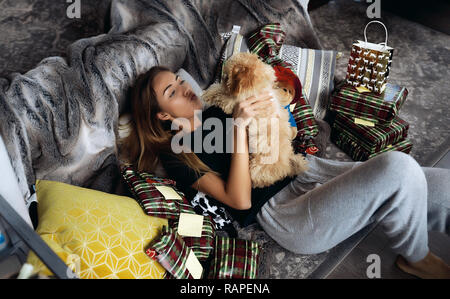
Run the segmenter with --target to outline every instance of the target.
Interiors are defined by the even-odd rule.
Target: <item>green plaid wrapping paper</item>
[[[384,148],[377,152],[371,153],[358,144],[358,141],[356,141],[349,135],[344,132],[331,134],[331,141],[333,142],[341,149],[346,153],[355,161],[365,161],[374,157],[384,152],[393,151],[395,150],[404,152],[409,154],[412,148],[412,144],[410,140],[406,138]]]
[[[332,96],[330,107],[330,110],[349,115],[350,116],[373,122],[377,124],[389,125],[398,113],[407,98],[408,90],[404,87],[387,83],[385,91],[380,95],[371,92],[363,93],[359,93],[353,85],[345,84]]]
[[[147,215],[169,219],[178,219],[180,213],[186,213],[195,214],[195,211],[185,198],[184,194],[175,188],[176,183],[172,180],[168,179],[159,178],[151,174],[144,172],[139,172],[130,166],[125,166],[122,171],[122,176],[134,197],[144,210]],[[182,199],[178,200],[165,199],[156,186],[170,186],[179,194]]]
[[[251,52],[256,54],[266,63],[272,66],[280,66],[291,69],[295,73],[293,66],[279,57],[279,53],[285,39],[285,33],[279,23],[271,23],[263,26],[249,35],[248,42],[248,46]],[[318,127],[311,107],[305,96],[302,87],[302,93],[297,101],[292,100],[291,104],[296,104],[292,113],[296,123],[298,132],[294,144],[296,152],[305,152],[311,154],[317,153],[318,149],[315,144],[313,139],[318,133]]]
[[[260,247],[258,243],[250,241],[224,237],[216,236],[214,255],[209,271],[208,278],[213,279],[252,279],[256,278],[258,266],[260,250]]]
[[[160,238],[153,243],[146,251],[146,254],[151,258],[157,261],[167,270],[169,274],[178,279],[194,279],[186,267],[186,261],[189,255],[190,249],[179,235],[174,231],[166,226],[163,226],[162,232]]]
[[[409,139],[405,138],[404,140],[397,142],[397,143],[387,147],[380,151],[370,155],[368,158],[369,159],[370,159],[382,153],[395,150],[398,151],[404,152],[409,154],[413,146],[412,142]]]
[[[214,248],[215,238],[215,230],[212,218],[211,216],[204,216],[202,235],[201,237],[189,237],[181,236],[186,245],[191,249],[199,260],[202,261],[206,260],[209,256]],[[174,232],[177,233],[178,221],[174,221],[171,223],[171,227]]]
[[[378,125],[373,127],[355,124],[352,118],[342,114],[337,114],[332,126],[332,133],[341,133],[347,135],[370,154],[377,152],[385,148],[387,145],[396,143],[401,140],[407,137],[409,128],[409,124],[398,116],[394,118],[391,125],[385,126]]]
[[[285,33],[282,29],[280,23],[272,23],[264,25],[260,28],[249,34],[248,41],[248,45],[250,52],[257,54],[264,62],[268,64],[273,66],[278,65],[289,68],[293,71],[292,66],[288,63],[282,60],[278,55],[283,44],[285,39]]]
[[[318,150],[315,143],[313,139],[318,133],[318,127],[312,110],[309,104],[303,96],[302,96],[296,104],[292,113],[295,120],[298,132],[294,143],[296,147],[296,151],[301,152],[305,152],[309,154],[315,154]]]

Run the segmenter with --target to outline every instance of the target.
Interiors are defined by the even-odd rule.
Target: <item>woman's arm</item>
[[[229,176],[227,181],[212,173],[207,173],[204,175],[191,186],[191,187],[211,196],[221,202],[235,209],[244,210],[251,208],[251,184],[249,168],[249,161],[247,135],[246,129],[235,126],[234,129],[234,150],[232,154]]]
[[[261,109],[266,109],[272,105],[270,101],[272,96],[266,93],[258,97],[251,97],[244,101],[238,104],[233,114],[235,121],[238,125],[234,126],[234,145],[228,179],[226,182],[218,176],[212,173],[208,173],[204,175],[191,186],[191,187],[209,195],[223,203],[235,209],[244,210],[251,208],[251,181],[249,167],[248,141],[246,128],[257,111]]]

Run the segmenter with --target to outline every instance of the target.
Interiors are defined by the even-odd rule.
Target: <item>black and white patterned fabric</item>
[[[226,228],[228,226],[232,225],[232,219],[227,213],[224,207],[218,205],[216,200],[203,193],[199,191],[192,200],[191,204],[196,212],[205,216],[210,216],[213,218],[217,230],[221,230]]]

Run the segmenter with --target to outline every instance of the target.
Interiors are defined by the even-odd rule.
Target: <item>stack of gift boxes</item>
[[[354,161],[365,161],[384,152],[395,150],[409,153],[412,148],[412,143],[407,137],[408,134],[409,124],[398,116],[398,112],[406,100],[408,93],[406,88],[394,84],[386,83],[384,91],[381,94],[373,92],[364,88],[355,87],[347,81],[333,95],[331,101],[330,110],[335,112],[335,117],[332,124],[331,139],[337,146],[351,157]]]

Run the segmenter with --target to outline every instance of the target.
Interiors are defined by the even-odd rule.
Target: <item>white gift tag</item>
[[[203,271],[203,268],[199,261],[192,250],[189,249],[190,251],[187,259],[185,264],[186,266],[186,268],[190,273],[194,279],[201,279]]]
[[[204,216],[201,215],[184,213],[180,213],[180,215],[178,225],[178,234],[182,236],[189,237],[200,237],[202,236],[203,224]]]
[[[172,187],[166,186],[155,186],[156,189],[163,195],[165,199],[174,200],[182,200],[182,198]]]
[[[374,127],[375,125],[375,123],[370,121],[365,120],[358,118],[354,118],[354,123],[357,124],[363,125],[366,126]]]

